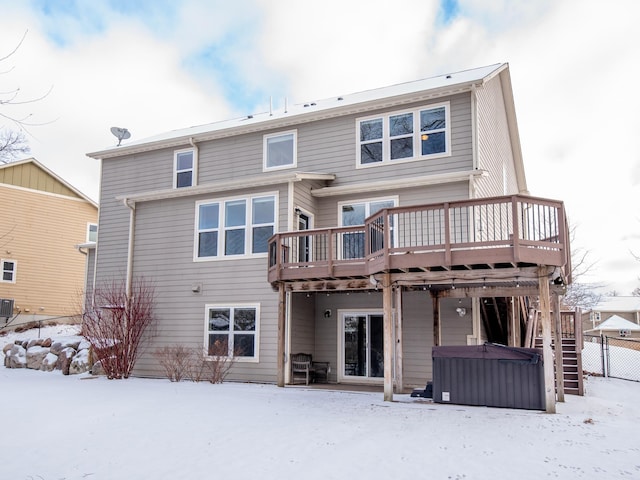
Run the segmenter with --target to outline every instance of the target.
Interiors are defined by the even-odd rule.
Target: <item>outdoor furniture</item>
[[[319,383],[319,380],[322,379],[324,384],[328,382],[328,375],[330,371],[330,366],[329,362],[322,362],[312,361],[313,380],[315,383]]]
[[[297,380],[304,380],[305,384],[308,385],[312,382],[317,382],[321,377],[325,383],[328,381],[328,375],[330,371],[330,366],[329,362],[313,362],[311,354],[302,353],[290,354],[291,378],[291,384],[295,384]]]

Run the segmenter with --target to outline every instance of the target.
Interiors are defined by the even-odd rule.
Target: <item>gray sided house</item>
[[[432,378],[431,348],[435,345],[478,345],[488,341],[518,346],[525,344],[526,300],[535,297],[548,307],[557,286],[567,282],[569,250],[562,202],[528,197],[508,64],[498,64],[399,85],[292,106],[287,109],[182,130],[88,154],[102,161],[100,214],[94,285],[122,278],[145,277],[156,286],[158,323],[155,336],[133,372],[140,376],[159,376],[163,373],[151,352],[157,347],[180,344],[196,347],[221,342],[237,357],[229,378],[233,380],[291,384],[290,355],[304,352],[329,365],[329,383],[379,385],[389,400],[395,392],[423,385]]]

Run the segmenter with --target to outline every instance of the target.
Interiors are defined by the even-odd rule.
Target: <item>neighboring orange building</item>
[[[0,300],[0,328],[9,321],[16,324],[37,320],[54,320],[64,322],[81,310],[86,271],[86,257],[78,250],[77,245],[95,242],[97,234],[98,207],[96,203],[32,158],[0,166]],[[8,311],[12,317],[7,318]]]

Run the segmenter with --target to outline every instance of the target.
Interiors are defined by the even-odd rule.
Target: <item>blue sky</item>
[[[44,100],[14,109],[17,114],[33,113],[33,120],[44,125],[29,130],[33,156],[92,198],[99,198],[99,164],[84,155],[115,143],[108,129],[113,126],[127,127],[136,140],[171,130],[267,111],[271,100],[274,108],[320,99],[501,62],[509,62],[529,189],[533,195],[564,200],[577,236],[573,247],[587,249],[598,266],[589,280],[604,280],[609,288],[628,293],[640,283],[640,263],[633,260],[629,251],[640,252],[640,147],[635,139],[640,128],[640,99],[634,93],[640,68],[636,52],[640,37],[635,19],[640,18],[640,1],[612,0],[605,9],[600,0],[330,0],[312,3],[299,0],[160,0],[128,1],[0,0],[0,58],[9,52],[27,30],[26,39],[16,54],[0,65],[0,92],[20,87],[20,99],[36,98],[53,88]]]

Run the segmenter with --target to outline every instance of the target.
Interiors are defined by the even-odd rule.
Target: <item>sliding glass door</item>
[[[342,376],[346,379],[353,379],[384,378],[383,349],[383,315],[379,313],[344,313],[342,317],[342,339],[343,369]]]

